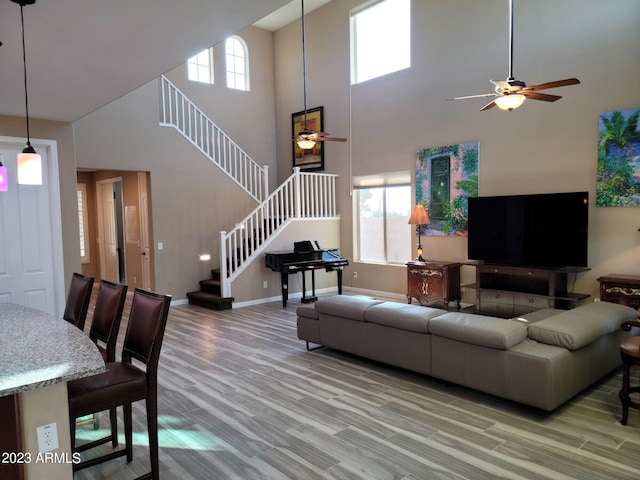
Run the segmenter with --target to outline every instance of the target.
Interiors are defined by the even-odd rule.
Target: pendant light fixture
[[[307,127],[307,105],[306,82],[306,57],[305,34],[305,15],[304,0],[301,0],[301,5],[302,13],[301,17],[302,33],[302,55],[303,77],[303,99],[304,111],[303,130],[298,133],[297,146],[302,149],[307,150],[313,148],[315,144],[314,140],[307,137],[313,133]]]
[[[4,192],[8,191],[8,187],[7,168],[4,166],[0,160],[0,192]]]
[[[24,69],[24,81],[25,103],[27,134],[27,144],[21,153],[17,155],[17,161],[18,183],[25,185],[42,185],[42,166],[41,157],[31,145],[30,140],[27,81],[26,62],[26,56],[24,26],[23,6],[35,4],[36,0],[10,0],[20,5],[22,33],[23,65]]]

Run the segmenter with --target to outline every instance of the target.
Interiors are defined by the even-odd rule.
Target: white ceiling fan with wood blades
[[[306,60],[305,27],[305,13],[304,0],[301,0],[302,16],[301,14],[302,34],[303,90],[303,99],[304,109],[303,128],[293,139],[301,149],[310,149],[314,147],[315,142],[333,141],[342,142],[346,142],[347,138],[331,137],[330,134],[323,132],[315,132],[307,128],[307,115]]]
[[[581,82],[576,78],[571,78],[527,86],[525,82],[517,79],[513,76],[513,23],[514,13],[513,0],[509,0],[509,11],[510,19],[509,26],[510,30],[509,35],[509,77],[505,80],[490,80],[495,86],[493,93],[456,97],[448,100],[455,100],[475,98],[484,98],[495,97],[495,99],[481,108],[481,111],[488,110],[497,105],[501,109],[510,111],[521,106],[525,99],[529,99],[550,102],[554,102],[563,97],[545,93],[540,93],[540,91],[559,87],[579,84]]]

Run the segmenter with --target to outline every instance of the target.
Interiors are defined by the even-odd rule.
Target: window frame
[[[80,250],[81,264],[87,264],[91,263],[90,240],[88,206],[87,185],[84,183],[77,183],[77,203],[79,223],[79,230]]]
[[[387,208],[388,204],[387,199],[389,191],[396,188],[408,188],[409,202],[407,206],[407,221],[410,216],[412,192],[411,185],[411,175],[409,171],[391,172],[380,174],[360,176],[355,176],[353,184],[353,212],[354,210],[353,223],[354,236],[353,246],[354,256],[357,262],[371,264],[400,265],[405,264],[407,260],[389,260],[390,245],[389,244],[389,217]],[[361,233],[362,229],[361,222],[360,197],[361,191],[383,189],[382,209],[383,229],[383,256],[382,260],[363,259],[361,249]],[[410,258],[411,252],[410,242],[411,228],[407,222],[407,258]]]
[[[214,75],[213,52],[213,47],[209,47],[201,51],[187,60],[187,77],[189,81],[212,85],[214,84]],[[208,64],[200,63],[199,57],[206,52],[207,54]],[[207,70],[209,78],[205,80],[201,78],[201,71],[206,68]],[[192,70],[193,65],[197,74],[193,79],[191,75]]]
[[[370,0],[350,10],[350,56],[351,78],[351,85],[355,85],[406,69],[411,67],[411,0]],[[402,32],[406,32],[406,39],[407,56],[406,63],[398,66],[390,67],[383,71],[362,78],[362,69],[358,67],[359,58],[362,51],[358,46],[358,20],[362,19],[361,15],[367,12],[367,11],[384,3],[397,1],[400,2],[407,1],[408,18],[406,18],[407,25],[403,24],[402,28],[396,29]],[[376,58],[376,64],[385,60],[384,51],[378,44],[373,44],[369,38],[363,45],[372,50],[372,56]],[[393,44],[390,32],[386,32],[378,30],[375,36],[378,40],[384,40],[388,46]],[[386,58],[398,60],[397,49],[395,52],[389,51]],[[385,25],[390,25],[387,21]]]
[[[248,47],[244,39],[236,35],[227,38],[224,45],[225,55],[225,68],[226,84],[228,88],[243,91],[250,91],[249,60],[249,56]],[[232,41],[234,46],[238,45],[242,51],[242,55],[238,55],[235,47],[231,53],[229,50],[229,42]],[[239,63],[242,64],[243,72],[239,72],[236,68]],[[229,81],[233,78],[233,82]],[[231,58],[233,61],[229,62]]]

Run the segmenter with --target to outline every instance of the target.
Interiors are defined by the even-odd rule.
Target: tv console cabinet
[[[533,311],[545,308],[568,309],[574,308],[580,300],[588,298],[589,294],[573,293],[568,287],[570,273],[576,275],[581,272],[589,270],[586,268],[573,268],[553,269],[509,266],[478,263],[465,263],[476,267],[476,280],[474,284],[464,285],[465,288],[476,289],[476,304],[473,309],[478,312],[508,318],[529,313]]]

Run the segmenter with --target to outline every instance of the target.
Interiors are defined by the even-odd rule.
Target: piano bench
[[[309,342],[320,345],[319,316],[313,304],[304,304],[296,307],[297,321],[297,325],[298,339],[306,341],[306,346],[308,351],[314,350],[322,347],[309,348]]]

